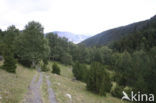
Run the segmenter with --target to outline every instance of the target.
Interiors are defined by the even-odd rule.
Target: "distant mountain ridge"
[[[78,43],[79,43],[84,40],[90,37],[91,36],[79,34],[76,34],[69,32],[55,31],[52,33],[56,34],[60,37],[65,37],[70,41],[77,44]]]
[[[156,22],[156,16],[152,17],[152,18],[147,20],[134,23],[124,26],[123,26],[116,28],[108,30],[105,31],[100,33],[85,40],[80,43],[81,44],[83,44],[87,46],[106,45],[110,43],[118,40],[125,36],[130,35],[128,34],[133,34],[134,32],[138,32],[146,28],[148,28],[149,24],[154,23],[152,22]]]

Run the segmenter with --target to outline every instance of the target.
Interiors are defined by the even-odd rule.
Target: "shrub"
[[[134,88],[129,87],[125,87],[124,90],[128,95],[131,95],[131,92],[134,91],[134,92],[136,91],[132,89]],[[138,92],[138,91],[137,90],[137,92]]]
[[[46,59],[44,59],[42,65],[41,70],[44,72],[49,71],[48,64],[48,60]]]
[[[4,69],[9,72],[14,73],[16,72],[16,61],[14,57],[13,58],[13,53],[8,49],[9,50],[5,51],[4,56],[4,62],[3,69]]]
[[[103,95],[105,96],[107,92],[110,92],[112,86],[109,75],[105,70],[104,66],[101,64],[97,62],[95,62],[91,64],[91,67],[89,71],[87,85],[87,89],[91,91],[100,94],[98,95]]]
[[[43,67],[42,65],[41,69],[43,72],[49,71],[49,69],[46,64],[43,64]]]
[[[86,82],[88,77],[88,70],[85,64],[81,64],[77,62],[77,64],[76,62],[73,66],[73,73],[76,79],[81,81]]]
[[[59,67],[55,62],[52,67],[53,68],[52,73],[54,73],[60,75],[60,68]]]
[[[114,88],[115,89],[111,91],[112,96],[120,98],[124,95],[122,93],[123,91],[123,87],[122,86],[116,85],[116,87]]]

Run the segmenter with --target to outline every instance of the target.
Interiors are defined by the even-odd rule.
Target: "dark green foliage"
[[[85,64],[81,64],[77,62],[77,64],[76,62],[73,66],[73,73],[76,79],[81,81],[86,82],[88,78],[88,69]]]
[[[155,57],[156,53],[156,51],[155,47],[148,51],[145,51],[141,50],[133,52],[131,55],[127,52],[113,54],[113,64],[116,72],[115,81],[120,85],[124,86],[128,86],[132,87],[135,92],[142,91],[142,93],[151,93],[156,94],[156,89],[154,88],[156,84],[154,81],[155,81],[156,75],[155,77],[156,72],[155,67],[156,69],[155,61],[156,61]]]
[[[43,63],[46,65],[48,65],[48,59],[46,57],[44,60],[43,58]]]
[[[90,63],[90,52],[91,52],[89,48],[87,48],[83,45],[78,45],[72,48],[71,49],[71,53],[73,57],[73,60],[76,61],[80,62],[81,63],[88,63],[86,64]]]
[[[134,77],[133,76],[131,72],[132,66],[132,58],[130,54],[126,51],[122,53],[117,53],[112,56],[112,59],[113,63],[112,63],[114,68],[115,68],[116,73],[117,71],[116,78],[117,82],[121,85],[126,86],[128,83],[129,85],[130,80]]]
[[[148,92],[150,92],[156,95],[156,87],[155,89],[156,85],[156,81],[155,83],[156,79],[156,47],[154,47],[150,50],[149,54],[150,60],[150,66],[149,64],[150,69],[146,69],[148,70],[148,74],[146,74],[145,79],[146,83],[148,87]]]
[[[44,38],[43,29],[42,25],[40,23],[32,21],[33,22],[29,22],[28,25],[25,26],[25,29],[17,39],[15,45],[16,43],[16,49],[15,51],[17,55],[18,59],[20,59],[20,61],[31,61],[32,63],[32,67],[36,67],[34,66],[41,60],[49,55],[50,49],[49,51],[48,41]]]
[[[43,66],[41,68],[42,71],[45,72],[49,71],[49,69],[47,65],[45,64],[43,64]]]
[[[0,54],[2,55],[4,51],[5,53],[5,48],[9,48],[13,54],[14,55],[15,48],[15,44],[16,38],[17,38],[19,34],[19,30],[15,28],[17,27],[14,26],[9,26],[6,31],[0,31]]]
[[[54,73],[60,75],[60,68],[59,67],[55,62],[52,67],[52,73]]]
[[[148,51],[149,49],[156,45],[156,40],[155,42],[156,37],[155,32],[156,34],[156,30],[155,27],[153,27],[149,29],[146,29],[141,32],[137,32],[133,34],[123,38],[124,39],[122,39],[118,41],[113,44],[113,48],[118,51],[123,52],[125,50],[129,51],[130,52],[134,52],[132,51],[143,49]],[[151,29],[153,28],[154,28],[155,29]]]
[[[45,72],[48,71],[49,71],[48,64],[48,59],[43,59],[43,64],[41,68],[41,70]]]
[[[112,61],[111,59],[112,59],[111,57],[112,53],[112,49],[109,48],[105,46],[104,46],[100,48],[94,48],[93,51],[93,55],[92,53],[93,57],[92,60],[93,62],[96,61],[106,65],[111,65]]]
[[[68,53],[69,49],[69,45],[67,44],[69,44],[67,39],[65,38],[61,38],[57,36],[57,34],[52,33],[48,33],[46,36],[47,40],[48,38],[51,53],[50,54],[50,59],[53,60],[61,61],[61,56],[62,58],[63,53]]]
[[[13,53],[9,50],[11,49],[6,49],[6,52],[5,50],[3,57],[4,55],[4,60],[3,69],[4,69],[9,72],[14,73],[16,73],[16,61],[13,56]]]
[[[72,56],[68,53],[63,53],[61,57],[61,63],[68,65],[72,64]]]
[[[16,26],[10,26],[10,28],[9,26],[5,32],[0,32],[2,33],[1,36],[2,37],[0,41],[1,41],[0,45],[1,51],[0,51],[4,58],[4,60],[3,69],[4,69],[9,72],[14,73],[16,73],[16,59],[14,57],[15,45],[15,41],[17,37],[19,34],[19,30],[14,27]]]
[[[23,66],[28,67],[30,68],[32,64],[33,63],[29,60],[23,60],[19,58],[18,57],[18,62],[23,65]]]
[[[104,66],[101,64],[97,62],[95,62],[91,64],[91,66],[88,77],[87,85],[87,89],[98,94],[102,95],[106,95],[107,92],[110,92],[112,85],[110,80],[109,75],[105,70]]]
[[[6,29],[8,30],[4,32],[4,40],[5,44],[9,45],[10,47],[11,45],[13,50],[14,48],[14,44],[16,39],[19,35],[19,30],[17,29],[16,28],[13,24],[12,26],[10,26]]]
[[[114,90],[111,91],[112,96],[120,98],[124,95],[122,93],[124,89],[122,86],[116,85],[116,88],[115,86]],[[126,93],[127,93],[127,92],[126,91]]]

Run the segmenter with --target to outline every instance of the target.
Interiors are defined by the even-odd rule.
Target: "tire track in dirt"
[[[30,85],[29,88],[27,95],[25,97],[24,101],[21,103],[43,103],[42,96],[41,97],[41,92],[40,88],[42,84],[43,80],[43,74],[41,72],[37,72],[39,73],[39,78],[37,82],[36,78],[37,80],[37,74],[34,76]]]
[[[46,80],[48,88],[49,99],[50,103],[57,103],[55,95],[53,89],[51,87],[51,83],[48,76],[46,76]]]

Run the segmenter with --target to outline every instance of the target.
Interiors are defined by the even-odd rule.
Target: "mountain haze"
[[[68,39],[70,41],[77,44],[78,43],[79,43],[84,40],[90,37],[91,36],[86,35],[82,35],[81,33],[81,35],[72,33],[70,32],[64,32],[58,31],[54,31],[53,33],[58,35],[60,37],[64,37]]]
[[[122,38],[123,37],[128,36],[126,35],[132,34],[136,32],[138,32],[148,28],[151,23],[155,23],[156,21],[156,16],[152,17],[152,18],[147,20],[134,23],[124,26],[123,26],[116,28],[108,30],[105,31],[100,33],[85,40],[80,43],[83,44],[87,46],[105,45],[106,45],[110,43],[118,40]]]

